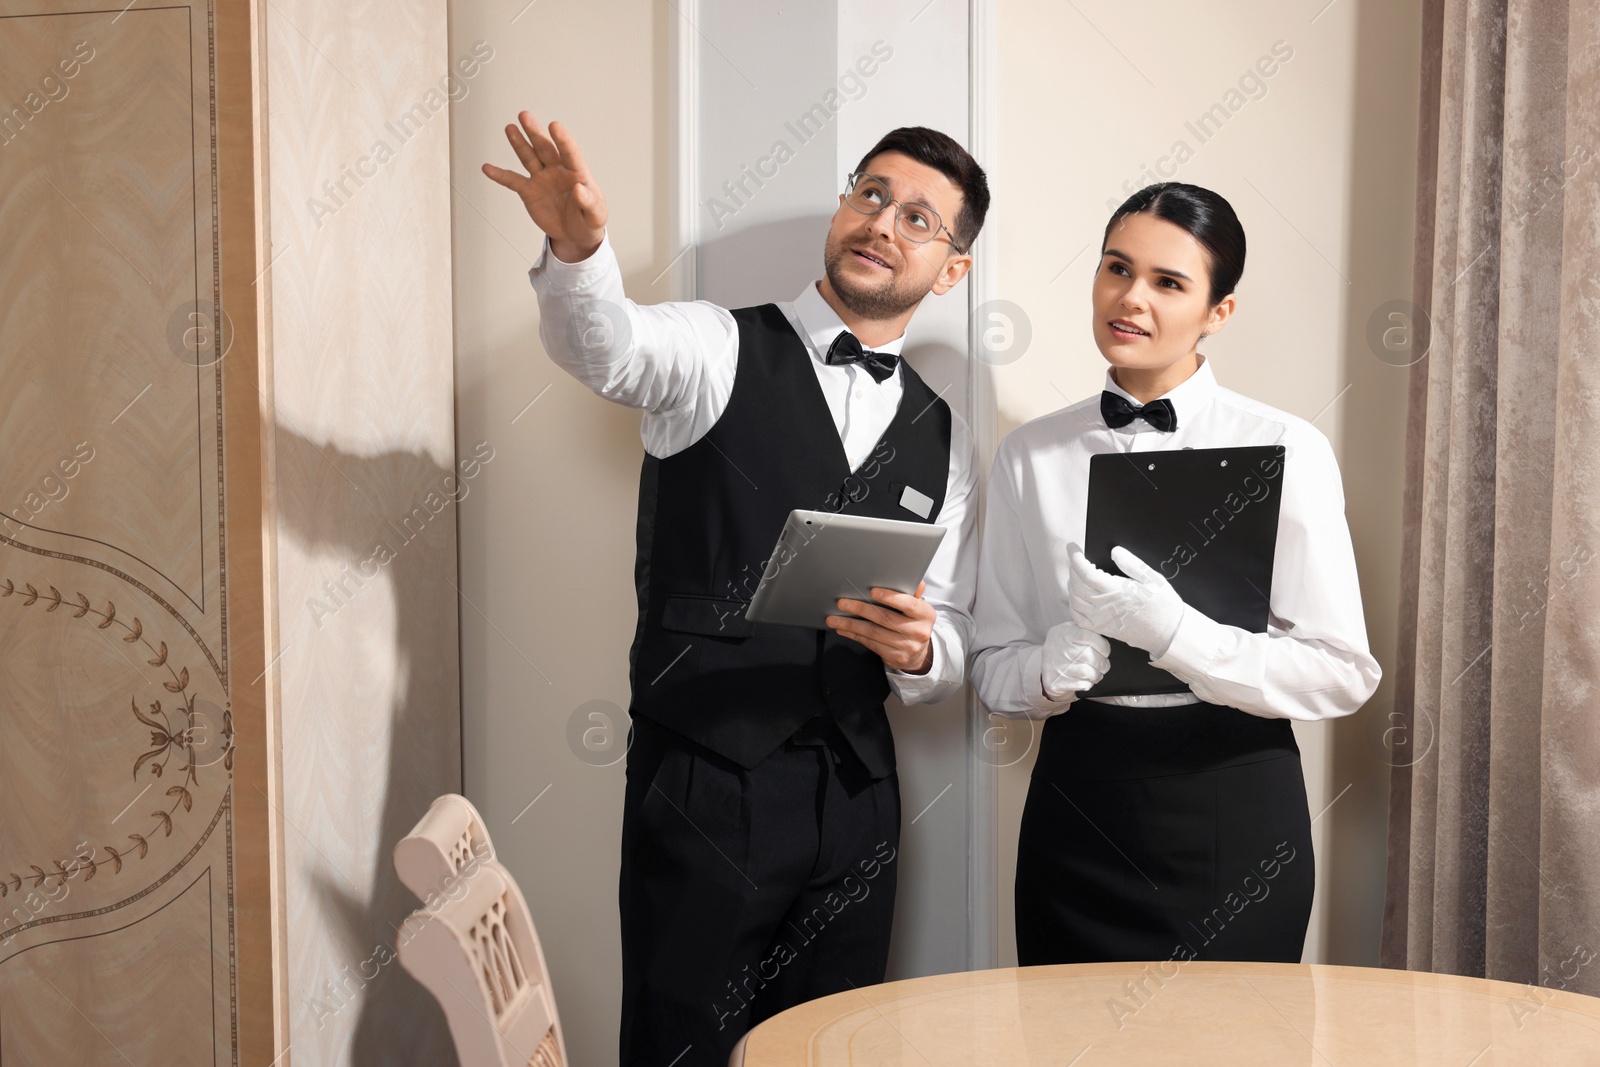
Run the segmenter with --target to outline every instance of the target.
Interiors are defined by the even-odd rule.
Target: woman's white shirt
[[[1170,646],[1150,662],[1186,683],[1188,692],[1088,699],[1130,706],[1158,707],[1205,701],[1268,717],[1314,720],[1353,714],[1373,695],[1382,671],[1369,650],[1340,474],[1330,443],[1310,422],[1219,386],[1208,359],[1203,356],[1197,372],[1164,395],[1176,409],[1177,429],[1164,433],[1140,419],[1114,430],[1103,419],[1098,395],[1029,422],[1007,434],[996,455],[987,494],[976,591],[973,681],[985,706],[998,715],[1042,718],[1066,710],[1073,700],[1053,701],[1042,689],[1041,648],[1050,626],[1068,619],[1068,544],[1083,544],[1090,455],[1102,453],[1281,444],[1287,447],[1267,632],[1257,633],[1215,622],[1187,605]],[[1108,369],[1105,388],[1140,403],[1115,383]]]

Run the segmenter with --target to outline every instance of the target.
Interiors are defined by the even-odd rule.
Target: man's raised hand
[[[485,176],[517,193],[535,224],[551,239],[551,251],[562,261],[573,262],[587,258],[598,248],[604,235],[607,214],[604,198],[574,139],[559,121],[550,123],[548,135],[530,111],[519,112],[519,123],[506,126],[507,138],[528,174],[483,164]]]

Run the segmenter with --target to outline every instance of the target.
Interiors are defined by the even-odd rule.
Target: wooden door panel
[[[249,4],[167,3],[152,7],[0,1],[0,470],[0,1063],[236,1063],[245,1050],[275,1049],[270,789],[271,733],[265,726],[259,391],[253,282],[255,205]],[[233,320],[215,309],[233,298]]]

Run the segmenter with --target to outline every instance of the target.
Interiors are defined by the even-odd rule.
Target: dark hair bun
[[[1147,213],[1181,227],[1195,239],[1206,252],[1210,276],[1209,302],[1213,306],[1235,291],[1244,269],[1246,250],[1245,233],[1229,202],[1217,193],[1201,187],[1177,182],[1165,182],[1148,186],[1131,195],[1113,214],[1107,225],[1102,243],[1103,253],[1112,229],[1126,215]]]

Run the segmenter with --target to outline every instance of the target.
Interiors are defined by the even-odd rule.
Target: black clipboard
[[[1098,454],[1091,457],[1083,552],[1088,560],[1109,573],[1123,574],[1111,560],[1111,548],[1121,545],[1167,577],[1184,602],[1218,622],[1257,632],[1266,632],[1286,451],[1283,445]],[[1148,652],[1110,638],[1110,668],[1098,684],[1078,695],[1088,697],[1175,693],[1190,688],[1170,673],[1150,665]]]

